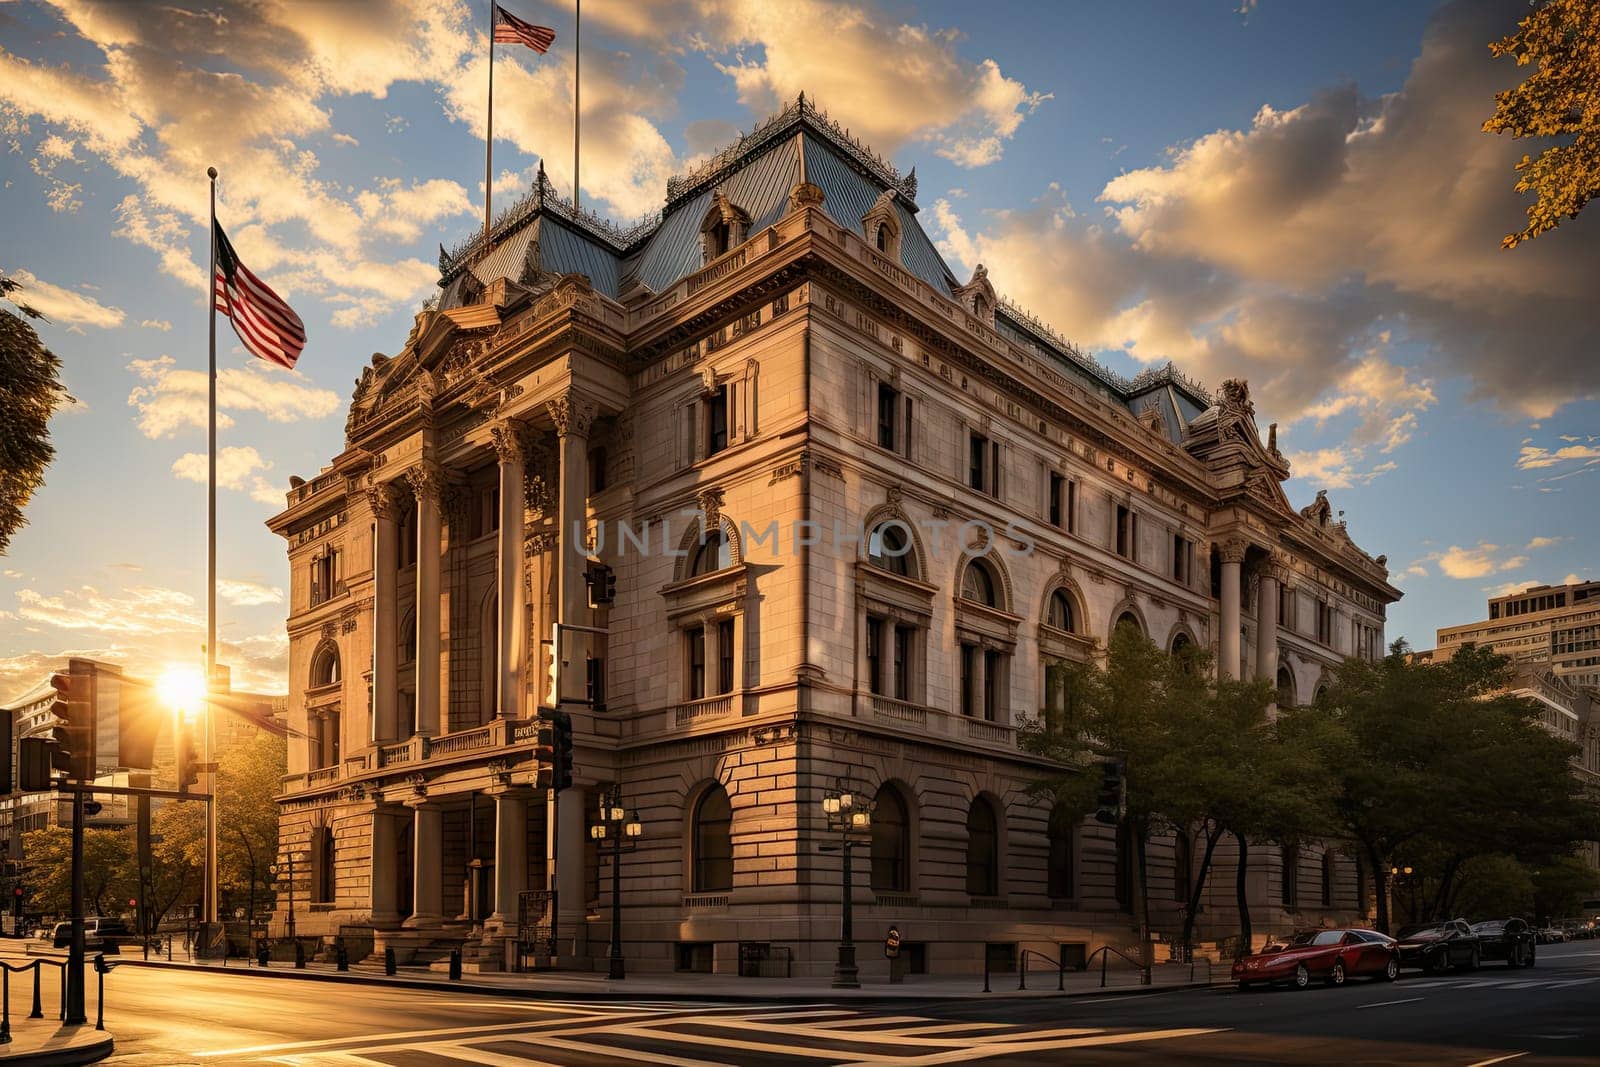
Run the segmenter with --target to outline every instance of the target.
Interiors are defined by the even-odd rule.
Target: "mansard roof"
[[[803,95],[685,175],[669,178],[663,210],[626,229],[557,195],[541,168],[529,193],[503,211],[486,236],[478,232],[449,253],[441,248],[441,310],[471,302],[477,289],[503,278],[529,285],[537,275],[583,274],[600,293],[617,300],[663,291],[704,264],[700,228],[714,197],[720,194],[750,219],[747,233],[757,233],[787,213],[789,192],[804,180],[824,190],[823,210],[839,224],[866,239],[863,220],[887,193],[901,227],[899,257],[904,267],[944,296],[954,296],[959,282],[917,219],[915,170],[903,176]],[[1086,388],[1126,407],[1179,445],[1187,426],[1213,403],[1207,391],[1169,365],[1129,379],[1105,367],[1033,315],[1003,299],[995,309],[994,326],[1005,337],[1046,357]]]

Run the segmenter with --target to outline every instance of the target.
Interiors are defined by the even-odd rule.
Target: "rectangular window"
[[[904,400],[904,424],[902,450],[903,455],[908,459],[913,457],[913,431],[914,427],[913,410],[913,400],[907,396]]]
[[[586,656],[587,688],[587,696],[594,710],[605,710],[605,684],[606,678],[604,657]]]
[[[983,715],[986,721],[997,721],[999,712],[1000,696],[1001,653],[995,650],[984,650]]]
[[[719,655],[718,672],[718,693],[730,693],[734,687],[735,650],[734,645],[734,619],[722,619],[717,624],[718,650]]]
[[[989,492],[991,496],[998,498],[1001,493],[1001,445],[997,442],[991,442],[991,463],[989,483]]]
[[[1048,518],[1051,525],[1062,529],[1066,528],[1066,480],[1060,473],[1050,472],[1049,477],[1049,483]]]
[[[869,691],[877,695],[884,695],[884,668],[882,642],[883,620],[876,617],[868,617],[866,633]]]
[[[1333,609],[1326,601],[1318,600],[1317,605],[1317,640],[1324,644],[1331,644],[1333,635]]]
[[[1115,516],[1115,550],[1117,554],[1131,560],[1137,560],[1137,515],[1126,506],[1117,505]]]
[[[910,701],[910,678],[912,645],[914,630],[911,626],[897,625],[894,629],[893,663],[893,695],[896,700]]]
[[[706,635],[703,627],[697,627],[687,631],[688,700],[698,700],[706,697]]]
[[[1278,591],[1278,614],[1280,628],[1292,632],[1296,627],[1294,594],[1292,588],[1280,583]]]
[[[1173,579],[1182,584],[1188,584],[1191,579],[1193,543],[1180,535],[1173,535]]]
[[[989,443],[987,438],[973,432],[969,439],[969,484],[972,489],[985,492],[989,491],[989,483],[987,475],[987,459],[989,452]]]
[[[979,648],[971,644],[961,644],[960,649],[961,673],[961,714],[969,717],[975,714],[978,694],[976,692]]]
[[[1069,533],[1076,533],[1077,495],[1077,481],[1069,479],[1066,486],[1066,528]]]
[[[707,433],[706,452],[708,456],[716,454],[728,448],[728,387],[724,385],[717,388],[714,393],[705,400]]]
[[[895,452],[898,435],[897,430],[897,422],[899,393],[893,387],[885,383],[878,383],[878,443],[880,447]]]

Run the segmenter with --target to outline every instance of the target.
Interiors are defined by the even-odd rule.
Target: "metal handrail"
[[[56,966],[59,971],[61,989],[60,1002],[60,1019],[64,1021],[66,1017],[66,976],[67,960],[36,958],[25,964],[15,965],[0,959],[0,1045],[8,1044],[12,1041],[9,1003],[10,975],[31,970],[34,976],[32,1008],[27,1018],[40,1019],[44,1018],[42,1010],[40,968],[44,965]],[[103,1029],[103,1008],[97,1029]],[[100,990],[103,1003],[103,980],[102,976]]]
[[[1102,958],[1101,989],[1105,987],[1107,982],[1107,970],[1109,958],[1109,953],[1114,953],[1139,969],[1142,976],[1142,984],[1148,985],[1151,981],[1151,972],[1148,964],[1133,958],[1108,944],[1090,953],[1086,963],[1086,968],[1091,965],[1094,955],[1100,954]]]
[[[1024,948],[1019,963],[1019,990],[1026,990],[1026,980],[1029,954],[1037,956],[1055,965],[1058,970],[1058,991],[1064,991],[1064,977],[1065,969],[1063,961],[1052,957],[1040,951]]]

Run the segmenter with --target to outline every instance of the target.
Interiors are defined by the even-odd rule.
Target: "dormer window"
[[[703,262],[708,263],[738,247],[747,238],[750,219],[748,214],[731,203],[725,194],[720,191],[714,193],[711,205],[702,221],[701,232]]]
[[[875,242],[877,250],[882,253],[888,252],[888,238],[887,229],[884,225],[879,225],[876,230],[876,237]]]
[[[862,233],[877,252],[897,261],[900,257],[900,242],[901,230],[899,216],[894,205],[894,192],[887,191],[880,195],[862,219]]]

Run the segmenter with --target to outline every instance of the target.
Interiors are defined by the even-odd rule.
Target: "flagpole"
[[[580,111],[581,67],[581,0],[575,0],[574,82],[574,181],[573,204],[576,209],[580,204],[581,188],[579,178],[579,136],[581,116]]]
[[[210,800],[206,801],[206,857],[203,902],[204,920],[212,930],[218,919],[217,882],[217,845],[216,776],[211,767],[215,757],[212,695],[215,677],[216,651],[217,530],[216,497],[217,436],[216,282],[217,255],[215,206],[217,169],[209,166],[207,172],[210,182],[211,245],[210,270],[207,280],[209,291],[208,455],[207,617],[205,692],[206,696],[203,763],[206,768]]]
[[[484,231],[485,241],[489,236],[491,221],[492,173],[494,44],[496,13],[496,0],[490,0],[491,16],[489,38],[488,104],[487,113],[485,200]]]

